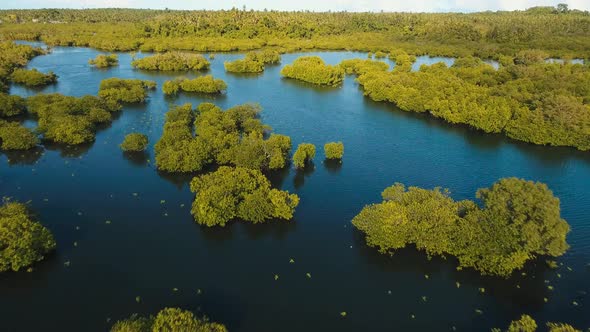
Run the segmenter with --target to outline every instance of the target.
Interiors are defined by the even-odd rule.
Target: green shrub
[[[272,134],[266,139],[262,136],[269,129],[261,123],[258,115],[261,109],[256,105],[240,105],[223,111],[218,107],[209,103],[204,103],[198,106],[197,116],[189,104],[174,108],[166,114],[166,121],[162,136],[155,146],[156,158],[156,165],[159,170],[171,172],[190,172],[199,171],[205,166],[210,164],[239,166],[254,169],[277,169],[284,168],[291,148],[290,137]],[[198,130],[193,136],[193,120]]]
[[[167,95],[172,95],[177,94],[179,90],[187,92],[194,92],[214,94],[219,93],[227,89],[227,85],[223,80],[214,78],[210,75],[206,75],[192,79],[187,79],[183,78],[167,81],[163,84],[163,92]]]
[[[115,54],[103,55],[105,54],[99,54],[101,55],[97,55],[95,59],[90,59],[88,63],[90,64],[88,65],[93,65],[98,68],[105,68],[114,66],[118,65],[118,56]]]
[[[116,322],[110,330],[112,332],[227,332],[227,328],[221,324],[213,322],[209,322],[207,318],[196,318],[192,312],[176,308],[165,308],[158,313],[155,318],[153,316],[147,317],[141,317],[135,314],[128,319]]]
[[[20,125],[19,123],[7,122],[0,119],[0,148],[3,150],[27,150],[33,148],[38,145],[38,140],[37,135],[29,129]]]
[[[223,166],[214,172],[196,177],[191,181],[191,191],[197,193],[191,211],[198,224],[209,226],[224,226],[229,221],[237,218],[255,223],[260,223],[270,219],[279,218],[288,220],[292,218],[294,210],[299,203],[299,199],[297,195],[271,188],[268,180],[260,171],[239,167],[234,168]]]
[[[0,93],[0,118],[13,116],[20,115],[26,112],[26,107],[25,100],[19,96],[13,95],[9,95],[4,93]]]
[[[329,142],[331,143],[326,143],[324,146],[324,150],[326,158],[327,159],[342,159],[344,152],[344,146],[342,142]]]
[[[400,183],[383,190],[383,203],[366,206],[352,221],[353,225],[366,235],[367,244],[372,247],[377,247],[381,253],[391,253],[412,244],[419,250],[423,250],[430,256],[455,256],[459,262],[458,269],[473,268],[482,274],[509,277],[514,270],[522,268],[526,261],[539,256],[561,256],[568,248],[565,237],[569,231],[569,224],[560,217],[560,202],[544,184],[512,178],[500,180],[490,188],[478,190],[477,196],[483,203],[481,209],[475,202],[468,200],[457,202],[450,198],[448,191],[437,188],[430,190],[413,187],[407,189]]]
[[[92,96],[86,96],[78,98],[59,94],[39,94],[27,98],[27,105],[30,113],[38,116],[38,126],[37,131],[43,134],[43,138],[50,141],[72,145],[93,141],[95,137],[96,124],[107,123],[111,121],[111,113],[117,111],[121,105],[112,100],[106,100]]]
[[[43,86],[51,84],[56,83],[58,76],[51,71],[46,74],[42,73],[35,69],[28,70],[26,69],[15,69],[11,75],[12,82],[30,87]]]
[[[225,62],[224,65],[226,72],[243,73],[258,73],[264,71],[264,65],[262,62],[246,59],[240,59],[230,62]]]
[[[132,66],[139,69],[148,70],[171,71],[187,71],[192,70],[197,71],[209,69],[210,63],[206,58],[201,55],[195,54],[175,52],[168,52],[154,55],[132,61]]]
[[[148,138],[146,135],[139,133],[132,133],[125,136],[124,140],[119,147],[124,151],[129,152],[136,152],[145,151],[148,145]]]
[[[109,78],[101,81],[98,94],[103,99],[113,102],[136,103],[144,102],[147,97],[147,89],[155,89],[156,83],[153,81],[134,79]]]
[[[307,164],[309,164],[315,157],[316,150],[314,144],[304,143],[300,143],[296,151],[293,156],[293,162],[296,168],[301,169],[305,168]]]
[[[295,60],[292,65],[285,66],[281,71],[282,76],[320,85],[335,86],[339,85],[343,82],[344,76],[344,70],[338,66],[334,66],[326,65],[320,57],[316,56],[308,56],[304,57],[300,57]]]
[[[18,271],[44,259],[44,256],[54,250],[56,246],[53,236],[49,230],[33,219],[26,206],[19,203],[5,200],[0,207],[0,272],[10,271]]]
[[[389,70],[389,65],[382,61],[376,61],[368,59],[365,60],[361,59],[348,59],[343,61],[338,65],[348,74],[361,75],[371,71],[381,71],[385,72]]]

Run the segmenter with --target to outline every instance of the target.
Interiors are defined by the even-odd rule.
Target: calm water
[[[38,154],[0,154],[0,195],[28,201],[57,238],[58,251],[30,272],[0,274],[0,308],[3,331],[107,331],[110,320],[122,319],[133,313],[151,314],[168,305],[195,310],[227,325],[231,331],[403,331],[488,330],[493,326],[506,327],[509,321],[526,312],[539,321],[564,321],[582,328],[589,328],[590,256],[590,194],[590,154],[571,149],[532,146],[446,124],[424,116],[402,112],[391,106],[366,100],[352,76],[339,88],[320,88],[280,78],[280,68],[302,54],[285,54],[281,66],[268,67],[263,75],[232,75],[224,73],[223,62],[241,57],[237,54],[218,54],[209,73],[228,82],[228,94],[212,98],[182,93],[178,98],[165,98],[160,89],[162,82],[180,74],[139,72],[130,67],[131,54],[120,54],[120,67],[104,70],[90,68],[86,62],[100,52],[84,48],[55,48],[51,54],[33,59],[28,67],[59,74],[59,83],[39,91],[13,86],[10,93],[26,96],[42,92],[55,92],[77,96],[96,94],[101,80],[110,77],[153,79],[160,85],[144,105],[126,107],[111,126],[98,132],[95,143],[75,150],[48,145]],[[379,201],[381,190],[395,182],[430,188],[437,186],[449,187],[455,199],[473,198],[476,190],[509,175],[546,182],[562,202],[562,215],[573,227],[568,239],[573,248],[558,261],[564,265],[557,270],[548,270],[542,261],[527,267],[527,275],[507,280],[483,278],[470,271],[456,272],[454,260],[429,259],[414,250],[402,251],[391,258],[366,247],[362,237],[349,223],[365,204]],[[170,105],[191,102],[194,106],[203,101],[215,102],[224,108],[247,102],[259,102],[264,109],[262,119],[278,133],[291,135],[294,145],[307,141],[320,146],[329,141],[343,140],[346,150],[342,167],[323,164],[321,147],[313,169],[302,174],[291,169],[271,176],[275,185],[298,194],[302,198],[293,221],[254,225],[235,223],[223,229],[207,229],[196,225],[189,212],[193,196],[188,187],[188,177],[159,174],[150,162],[154,159],[153,145],[161,134],[164,116]],[[136,130],[148,134],[151,145],[144,157],[128,158],[117,147],[125,135]],[[333,65],[346,58],[366,58],[366,54],[347,52],[314,53]],[[424,64],[434,60],[421,57]]]

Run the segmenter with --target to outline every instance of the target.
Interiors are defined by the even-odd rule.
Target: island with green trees
[[[565,238],[571,227],[560,217],[560,202],[545,184],[513,178],[500,179],[491,187],[478,190],[477,196],[482,202],[482,207],[472,200],[455,201],[451,198],[448,191],[438,188],[431,190],[414,187],[407,188],[402,184],[398,183],[382,191],[383,202],[367,206],[351,221],[357,229],[366,234],[367,244],[383,253],[390,253],[410,245],[425,252],[430,256],[452,255],[459,260],[459,269],[472,268],[485,275],[493,275],[508,277],[516,270],[522,268],[527,261],[536,257],[558,257],[564,254],[569,247]]]
[[[165,95],[176,95],[180,91],[213,94],[219,94],[227,89],[227,84],[221,79],[217,79],[210,75],[202,76],[192,79],[180,78],[164,82],[162,89]]]
[[[125,152],[139,152],[143,151],[147,148],[148,144],[148,138],[145,134],[137,133],[132,133],[127,135],[126,135],[123,141],[120,145],[121,150]]]
[[[338,66],[326,65],[320,57],[314,56],[307,56],[305,57],[301,57],[297,59],[290,65],[285,66],[281,71],[281,75],[287,78],[295,79],[314,84],[330,86],[338,86],[343,82],[344,76],[344,70]]]
[[[204,56],[196,54],[173,52],[168,52],[164,53],[161,53],[139,59],[132,60],[132,66],[142,70],[163,71],[200,71],[209,69],[210,63]]]
[[[263,72],[266,64],[276,64],[280,63],[281,59],[279,52],[271,50],[264,50],[257,52],[248,52],[244,59],[240,59],[233,61],[224,63],[225,70],[228,72],[239,73],[258,73]]]
[[[106,68],[116,66],[119,64],[118,57],[116,54],[100,54],[95,57],[95,58],[88,61],[89,65],[94,66],[97,68]]]
[[[51,71],[47,73],[42,73],[35,69],[28,70],[20,68],[13,71],[11,75],[11,81],[15,83],[24,85],[28,87],[36,87],[49,85],[57,82],[57,75]]]

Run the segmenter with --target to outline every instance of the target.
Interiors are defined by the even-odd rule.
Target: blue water
[[[74,149],[48,145],[36,154],[0,154],[0,195],[29,202],[41,221],[55,233],[58,251],[30,272],[0,274],[0,308],[3,331],[106,331],[114,321],[134,313],[149,314],[167,306],[181,306],[226,324],[231,331],[377,331],[488,330],[492,327],[503,327],[525,312],[539,321],[564,321],[583,329],[589,327],[590,257],[590,194],[590,154],[572,149],[535,146],[451,125],[423,115],[404,113],[391,105],[369,101],[350,75],[340,88],[321,88],[279,77],[281,68],[303,54],[285,54],[281,65],[268,67],[261,75],[233,75],[224,73],[223,62],[243,57],[239,54],[217,54],[208,73],[228,82],[227,94],[213,97],[191,94],[166,99],[160,89],[163,82],[174,77],[202,75],[206,73],[151,73],[131,68],[131,54],[119,53],[120,66],[104,70],[89,67],[86,62],[101,52],[88,48],[55,48],[51,54],[33,59],[27,67],[59,74],[59,83],[40,90],[12,86],[11,93],[23,96],[55,92],[76,96],[97,93],[100,80],[110,77],[152,79],[159,85],[145,104],[125,107],[109,127],[98,131],[95,143]],[[454,260],[429,259],[411,248],[388,258],[365,246],[362,235],[353,229],[349,221],[367,204],[379,201],[381,190],[395,182],[429,188],[440,186],[449,188],[456,199],[474,198],[475,191],[509,175],[547,183],[562,202],[562,215],[573,227],[568,239],[572,249],[557,261],[564,265],[555,271],[547,269],[542,259],[526,268],[527,273],[508,280],[482,277],[472,271],[456,272]],[[233,223],[224,229],[198,227],[189,212],[193,196],[187,184],[191,177],[161,174],[153,167],[153,146],[161,135],[164,115],[172,104],[213,102],[224,108],[252,101],[263,106],[262,119],[278,133],[290,135],[295,146],[306,141],[319,147],[314,169],[303,173],[290,169],[270,175],[274,185],[298,194],[302,200],[292,221],[255,225]],[[118,146],[125,135],[136,130],[148,135],[151,143],[146,155],[133,158],[123,155]],[[321,146],[328,141],[344,141],[345,155],[341,166],[323,163]],[[332,65],[349,58],[367,58],[363,52],[314,52]],[[418,63],[433,63],[431,58],[420,58]],[[34,127],[36,122],[29,120],[25,124]]]

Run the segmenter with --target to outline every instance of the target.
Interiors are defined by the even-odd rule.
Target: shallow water
[[[280,68],[303,54],[286,54],[280,66],[269,66],[262,75],[226,75],[222,62],[242,57],[238,54],[217,54],[209,73],[228,82],[227,94],[210,98],[189,93],[166,99],[160,89],[163,82],[184,73],[151,73],[131,68],[131,54],[120,54],[120,66],[105,70],[90,68],[86,62],[100,53],[90,48],[56,48],[49,55],[33,58],[28,67],[59,74],[59,83],[37,91],[13,85],[11,93],[26,96],[49,91],[78,96],[97,93],[100,80],[110,77],[154,79],[159,85],[144,105],[126,107],[112,125],[99,131],[95,143],[75,149],[47,145],[41,154],[0,154],[0,195],[30,202],[41,221],[55,233],[58,252],[29,272],[0,274],[0,309],[4,331],[107,331],[109,322],[135,313],[151,314],[166,306],[178,306],[199,312],[226,324],[231,331],[266,331],[337,330],[341,331],[430,330],[488,330],[492,327],[506,327],[509,321],[527,312],[539,321],[564,321],[582,328],[589,328],[590,256],[590,194],[590,154],[571,149],[535,146],[447,124],[426,116],[399,111],[395,107],[366,99],[351,75],[340,88],[320,88],[279,77]],[[548,270],[542,260],[527,267],[527,275],[507,280],[483,278],[472,271],[457,272],[453,260],[429,259],[410,248],[390,258],[367,248],[361,235],[349,223],[365,204],[379,201],[381,190],[395,182],[429,188],[440,186],[449,188],[456,199],[473,198],[476,190],[510,175],[547,183],[562,202],[562,215],[573,228],[567,240],[573,248],[558,261],[564,265],[557,270]],[[254,225],[234,223],[224,229],[206,229],[195,224],[189,212],[193,196],[187,186],[188,177],[159,174],[150,162],[154,159],[153,145],[161,135],[164,115],[171,104],[197,103],[211,101],[225,108],[245,102],[259,102],[264,109],[262,119],[278,133],[290,135],[295,146],[303,141],[318,145],[315,169],[301,173],[291,169],[272,175],[273,183],[302,197],[293,221]],[[146,132],[151,142],[146,155],[132,158],[123,154],[118,146],[128,132]],[[344,141],[345,155],[342,165],[324,164],[321,145],[330,141]],[[332,65],[348,58],[366,58],[366,54],[351,52],[314,52]],[[548,291],[546,280],[556,289]]]

